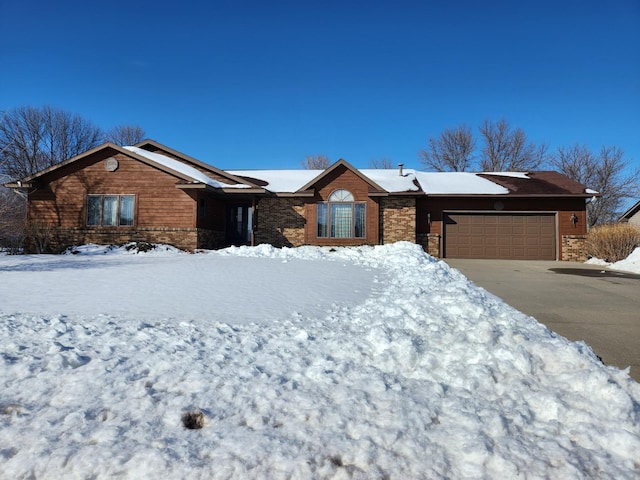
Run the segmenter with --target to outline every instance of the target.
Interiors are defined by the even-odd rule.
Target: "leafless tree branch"
[[[301,165],[306,169],[314,169],[323,170],[329,167],[331,163],[328,157],[324,155],[320,154],[314,155],[307,155],[304,161],[301,161]]]
[[[529,142],[523,130],[518,127],[513,131],[506,120],[502,119],[496,122],[484,120],[479,130],[484,143],[481,153],[479,166],[482,171],[524,171],[537,170],[545,162],[548,148],[545,144],[537,145]]]
[[[460,172],[468,170],[472,164],[475,145],[471,128],[465,125],[462,125],[457,127],[446,129],[437,137],[433,137],[429,138],[429,145],[428,149],[418,151],[423,164],[428,168],[437,171],[455,171]]]
[[[105,139],[120,146],[132,146],[140,142],[145,139],[146,133],[142,127],[135,125],[119,125],[106,132]]]
[[[585,147],[577,144],[570,147],[560,147],[552,157],[551,164],[554,168],[576,181],[590,188],[599,192],[601,196],[588,203],[587,208],[588,221],[590,226],[613,222],[617,219],[624,201],[629,198],[634,198],[640,194],[640,169],[629,171],[629,162],[625,157],[622,149],[615,146],[603,146],[597,154]]]
[[[373,158],[369,160],[369,164],[370,168],[377,169],[391,169],[395,168],[394,164],[393,163],[389,158],[385,157],[380,157],[382,158]]]
[[[103,137],[102,131],[86,119],[49,106],[39,108],[33,107],[21,107],[8,111],[0,125],[0,173],[5,173],[15,179],[29,176],[43,169],[79,154],[99,144]]]

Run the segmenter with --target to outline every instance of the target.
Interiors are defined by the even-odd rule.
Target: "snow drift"
[[[277,250],[271,247],[240,248],[190,255],[167,252],[161,255],[84,255],[49,257],[0,257],[0,275],[4,282],[1,305],[0,478],[116,477],[131,478],[593,478],[637,478],[640,472],[640,386],[623,371],[602,365],[587,345],[568,341],[469,282],[461,273],[424,254],[417,245],[401,243],[387,246],[331,249],[310,247]],[[183,415],[202,412],[203,429],[185,429]],[[121,285],[109,304],[101,303],[97,312],[93,302],[115,285]],[[40,284],[43,275],[53,272],[57,281],[52,285]],[[242,298],[236,291],[245,285]]]

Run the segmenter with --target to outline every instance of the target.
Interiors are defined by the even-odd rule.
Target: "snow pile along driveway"
[[[640,247],[636,247],[632,253],[625,259],[612,263],[594,257],[589,259],[584,263],[595,265],[605,266],[611,270],[621,271],[631,273],[636,273],[640,274]]]
[[[0,373],[0,477],[244,478],[637,478],[640,473],[640,387],[623,371],[602,365],[585,344],[569,342],[470,283],[462,274],[424,254],[417,245],[403,244],[335,250],[308,247],[278,250],[265,246],[191,255],[178,254],[127,256],[0,257],[0,275],[30,313],[0,304],[2,363]],[[154,282],[120,289],[118,304],[99,313],[63,286],[81,274],[84,285],[93,283],[96,299],[114,276],[126,284],[128,271],[138,283],[145,268],[153,273]],[[71,313],[35,300],[29,285],[54,269]],[[148,314],[126,314],[127,310],[144,312],[145,296],[160,284],[169,298],[164,316],[151,306]],[[313,296],[315,271],[327,282],[341,282],[336,302]],[[184,429],[182,418],[186,412],[204,413],[203,429]],[[176,271],[180,276],[216,288],[191,290],[170,279]],[[226,301],[242,285],[247,286],[242,302]],[[198,305],[187,314],[179,314],[185,305]],[[298,292],[288,305],[286,291]],[[263,305],[269,315],[257,318]],[[285,292],[273,301],[274,291]]]
[[[635,273],[640,273],[640,247],[637,247],[626,259],[619,261],[609,265],[610,269],[625,271]]]

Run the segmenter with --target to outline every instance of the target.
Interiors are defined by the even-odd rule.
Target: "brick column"
[[[561,260],[568,261],[584,262],[587,258],[586,251],[586,243],[587,235],[563,235],[562,239]]]
[[[427,253],[437,258],[441,257],[440,256],[440,252],[441,236],[440,234],[427,234],[428,244]]]
[[[388,197],[381,200],[381,223],[382,243],[386,244],[401,241],[405,241],[416,242],[416,198]]]

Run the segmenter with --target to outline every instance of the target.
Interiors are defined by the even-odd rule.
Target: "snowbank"
[[[640,247],[634,250],[626,259],[614,263],[610,263],[600,259],[594,258],[589,259],[586,263],[596,265],[606,266],[608,268],[614,270],[623,271],[631,273],[640,273]]]
[[[636,248],[626,259],[616,262],[608,266],[612,269],[624,271],[635,273],[640,273],[640,248]]]
[[[192,255],[0,257],[0,275],[15,287],[10,310],[1,299],[2,388],[0,392],[0,478],[116,477],[135,478],[598,478],[633,479],[640,473],[640,387],[625,372],[601,364],[586,344],[569,342],[468,281],[461,273],[424,254],[416,244],[403,244],[345,249],[302,248],[278,250],[265,245]],[[105,305],[101,313],[80,311],[90,303],[67,292],[67,308],[37,300],[82,274],[82,282],[93,285],[91,299],[100,298],[113,275],[128,283],[112,306]],[[173,288],[163,290],[173,303],[164,316],[125,313],[130,305],[138,309],[147,301],[136,287],[139,271],[148,271],[155,289],[166,282]],[[330,301],[311,298],[322,283],[339,283],[345,294]],[[184,429],[181,417],[188,412],[204,413],[204,429]],[[248,284],[241,301],[224,301],[253,276],[262,282]],[[56,284],[32,286],[46,273],[56,271]],[[199,289],[181,287],[189,272],[204,285]],[[275,303],[259,322],[247,322],[245,317]],[[205,315],[178,314],[189,305],[197,305]],[[18,308],[36,304],[28,315]],[[284,293],[274,302],[270,297],[280,289]],[[179,272],[180,282],[172,281],[173,272]],[[324,280],[315,284],[316,271]]]

